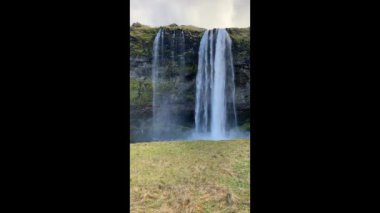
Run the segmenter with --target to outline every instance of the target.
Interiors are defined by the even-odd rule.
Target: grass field
[[[250,150],[249,139],[240,139],[242,140],[219,141],[156,142],[131,144],[130,149],[131,158],[130,163],[130,212],[179,212],[183,213],[192,212],[249,212],[250,208],[250,166],[249,168]]]

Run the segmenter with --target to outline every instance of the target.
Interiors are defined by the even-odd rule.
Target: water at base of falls
[[[190,140],[188,141],[197,140],[226,140],[239,139],[243,139],[250,138],[250,132],[244,131],[242,131],[238,129],[230,129],[232,130],[228,130],[225,135],[219,136],[213,136],[212,134],[208,133],[201,133],[194,131],[192,132],[185,138],[182,140]]]

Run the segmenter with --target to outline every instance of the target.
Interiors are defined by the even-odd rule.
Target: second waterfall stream
[[[207,30],[202,37],[200,44],[199,51],[198,67],[196,79],[195,127],[195,137],[205,138],[215,140],[227,139],[229,136],[229,130],[234,130],[237,126],[237,119],[235,103],[235,89],[234,70],[231,49],[231,40],[226,29],[214,29],[212,30]]]

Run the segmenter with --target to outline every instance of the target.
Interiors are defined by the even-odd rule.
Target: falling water
[[[174,55],[176,44],[176,34],[174,30],[171,41],[171,59],[173,63],[174,60]]]
[[[185,40],[183,31],[175,30],[174,31],[170,30],[160,29],[156,35],[153,44],[152,80],[153,94],[153,98],[152,105],[153,109],[152,126],[152,140],[167,140],[174,139],[178,133],[178,119],[175,114],[176,106],[174,105],[176,96],[174,94],[181,78],[178,75],[185,65],[185,60],[183,54],[185,51]],[[164,36],[165,34],[170,36]]]
[[[159,58],[162,54],[159,55],[159,45],[161,41],[161,36],[163,39],[163,30],[160,29],[155,38],[153,44],[153,54],[152,73],[152,77],[153,97],[153,101],[152,106],[153,110],[152,127],[153,134],[151,135],[156,135],[157,131],[156,122],[157,124],[157,83],[159,71]]]
[[[233,129],[237,127],[237,120],[235,102],[235,93],[234,72],[231,48],[231,40],[226,30],[224,29],[215,29],[213,30],[207,30],[204,34],[201,40],[199,51],[198,69],[196,79],[196,93],[195,116],[195,133],[200,136],[216,140],[225,139],[229,137],[229,130]]]
[[[185,65],[185,58],[184,54],[185,50],[185,38],[184,33],[182,30],[181,32],[178,45],[179,47],[179,53],[182,53],[179,56],[179,65],[182,69]]]

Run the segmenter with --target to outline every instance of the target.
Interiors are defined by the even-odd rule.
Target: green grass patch
[[[158,142],[130,144],[130,154],[131,158],[130,177],[130,194],[131,212],[245,212],[249,212],[250,193],[249,166],[249,139],[242,140],[218,141]],[[228,193],[229,193],[233,203],[227,203]]]

